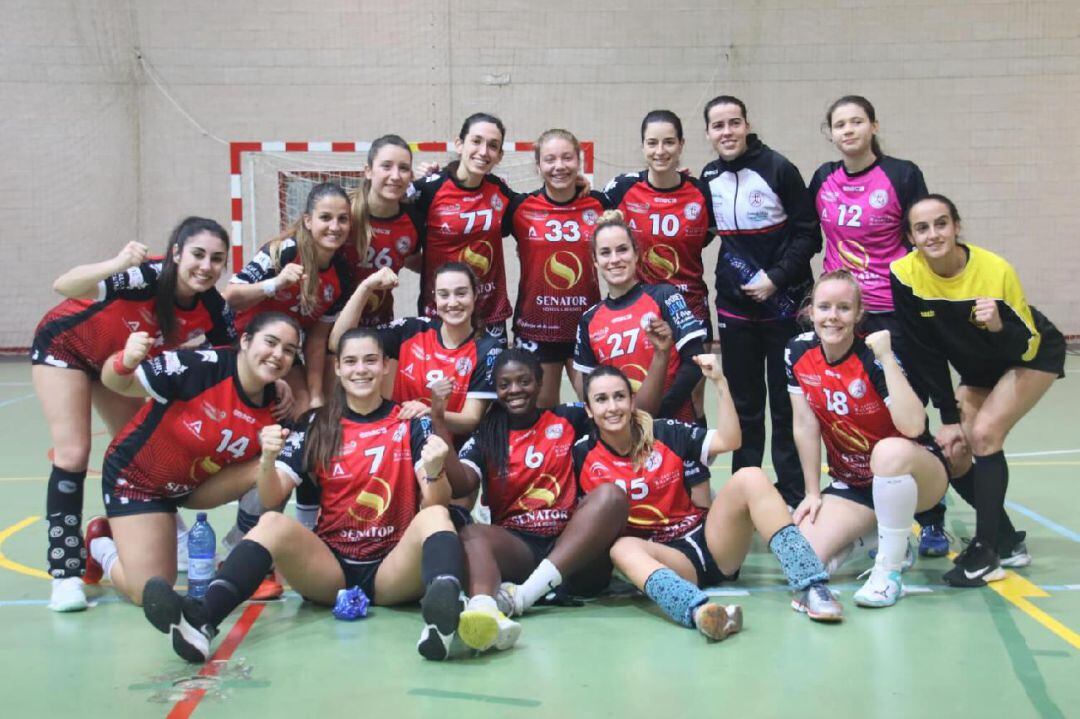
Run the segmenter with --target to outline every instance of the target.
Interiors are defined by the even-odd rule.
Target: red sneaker
[[[269,601],[279,598],[283,595],[284,589],[282,584],[275,570],[271,570],[257,588],[250,598],[253,601]]]
[[[111,530],[107,516],[94,516],[88,522],[84,534],[84,541],[87,552],[86,566],[83,578],[84,584],[98,584],[103,577],[103,568],[92,556],[89,551],[91,543],[94,539],[101,537],[112,537]]]

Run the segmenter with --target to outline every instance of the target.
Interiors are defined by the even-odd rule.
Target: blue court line
[[[1006,508],[1018,512],[1050,529],[1074,542],[1080,543],[1080,534],[1049,519],[1026,507],[1015,502],[1007,500],[1005,503]]]
[[[8,399],[9,400],[0,401],[0,408],[8,406],[24,400],[32,398],[36,396],[33,392],[25,395],[14,398]]]

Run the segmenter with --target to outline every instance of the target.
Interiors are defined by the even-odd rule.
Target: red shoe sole
[[[103,577],[103,568],[89,553],[90,544],[95,539],[101,537],[112,537],[110,524],[105,516],[95,516],[88,521],[84,535],[84,542],[87,553],[87,560],[83,578],[84,584],[95,585],[99,583]]]

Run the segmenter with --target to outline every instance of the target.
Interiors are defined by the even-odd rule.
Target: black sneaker
[[[177,655],[189,662],[204,663],[210,655],[210,642],[217,633],[217,629],[206,622],[202,604],[197,600],[180,596],[167,581],[159,577],[155,577],[148,581],[143,590],[143,607],[146,618],[156,629],[171,636],[173,648]]]
[[[1026,567],[1031,564],[1032,558],[1027,549],[1025,541],[1027,532],[1021,531],[1016,532],[1011,541],[998,543],[998,551],[1001,567],[1015,568]]]
[[[430,583],[421,601],[421,611],[425,624],[417,645],[418,652],[426,659],[440,661],[449,658],[453,641],[460,621],[460,616],[466,605],[458,579],[448,576],[439,576]]]
[[[997,552],[985,545],[977,539],[973,539],[969,545],[954,559],[955,566],[943,575],[943,580],[948,584],[955,587],[983,587],[988,582],[1000,580],[1006,576],[1005,572],[1001,567]]]

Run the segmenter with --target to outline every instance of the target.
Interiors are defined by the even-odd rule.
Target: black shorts
[[[495,339],[499,346],[504,349],[508,348],[508,337],[506,320],[492,323],[486,325],[483,330],[485,334]]]
[[[1051,373],[1060,378],[1065,376],[1064,368],[1066,356],[1067,343],[1061,332],[1040,314],[1036,318],[1036,326],[1041,335],[1039,350],[1031,360],[1008,364],[991,362],[981,366],[957,367],[960,377],[960,385],[989,389],[994,387],[1004,374],[1013,367],[1022,367]]]
[[[725,575],[718,567],[708,547],[705,535],[705,521],[681,537],[664,545],[676,549],[685,555],[694,567],[697,577],[697,583],[699,587],[712,586],[728,581],[735,581],[739,575],[739,570],[731,576]]]
[[[102,477],[101,487],[106,516],[110,518],[143,514],[160,513],[176,514],[179,507],[181,507],[189,495],[174,497],[158,496],[142,499],[115,496],[116,480],[107,475]]]
[[[822,491],[822,495],[832,495],[861,505],[873,510],[874,506],[872,491],[872,483],[862,487],[853,487],[841,481],[834,480],[831,484]]]
[[[375,580],[378,570],[384,559],[362,561],[350,560],[334,551],[334,555],[340,566],[344,575],[346,589],[359,586],[371,603],[375,602]]]
[[[532,553],[534,560],[534,566],[539,565],[550,553],[558,539],[558,535],[550,536],[539,535],[511,528],[503,527],[507,531],[524,542],[529,548]]]
[[[451,503],[447,508],[452,522],[456,530],[460,530],[464,526],[474,523],[470,510],[460,505]]]
[[[562,363],[573,357],[575,345],[573,342],[545,342],[530,340],[515,336],[514,348],[534,354],[541,363]]]

